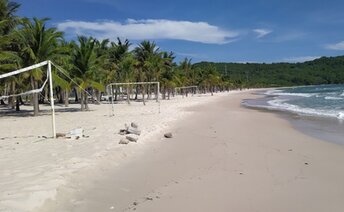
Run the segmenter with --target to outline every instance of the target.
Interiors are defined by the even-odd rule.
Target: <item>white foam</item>
[[[283,92],[283,90],[273,89],[275,90],[268,90],[263,94],[268,95],[276,95],[276,93],[281,92]]]
[[[344,120],[344,112],[339,112],[337,116],[338,119],[340,119]]]
[[[292,96],[307,97],[311,97],[317,94],[302,93],[286,93],[280,92],[278,93],[274,93],[275,95],[284,96]]]
[[[338,97],[326,96],[325,99],[328,100],[341,100],[344,98]]]
[[[267,102],[272,106],[269,108],[270,107],[266,107],[270,109],[272,108],[277,110],[288,111],[300,114],[310,115],[326,117],[331,117],[340,119],[344,119],[344,111],[332,110],[323,110],[311,108],[304,108],[291,104],[285,102],[288,100],[275,99]]]

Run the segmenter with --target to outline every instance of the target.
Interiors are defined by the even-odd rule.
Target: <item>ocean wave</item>
[[[338,119],[343,119],[344,121],[344,112],[339,112],[337,116]]]
[[[267,107],[267,109],[273,109],[285,111],[293,112],[298,114],[309,115],[325,117],[329,117],[336,118],[344,120],[344,111],[332,110],[323,110],[311,108],[305,108],[295,105],[287,103],[286,104],[286,100],[276,99],[268,101],[268,104],[272,106],[271,107]]]
[[[309,93],[291,93],[281,92],[277,92],[272,94],[275,94],[273,95],[286,96],[292,96],[307,97],[311,97],[317,95],[316,93],[311,94]]]
[[[341,100],[344,98],[339,97],[327,96],[325,96],[324,99],[329,100]]]
[[[267,96],[274,95],[279,95],[275,93],[283,92],[283,90],[273,89],[275,90],[268,90],[263,94],[265,95],[269,95]]]

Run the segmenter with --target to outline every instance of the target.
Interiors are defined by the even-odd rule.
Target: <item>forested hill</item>
[[[311,61],[300,63],[274,63],[270,64],[260,63],[248,63],[244,64],[240,63],[222,63],[202,62],[193,64],[195,69],[199,68],[203,69],[212,66],[220,73],[226,81],[228,80],[234,84],[239,85],[253,87],[289,86],[298,85],[330,84],[340,84],[344,83],[344,56],[338,56],[336,57],[324,57]]]

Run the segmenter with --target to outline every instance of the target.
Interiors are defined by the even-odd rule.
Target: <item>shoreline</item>
[[[275,95],[267,94],[269,91],[279,89],[279,88],[264,89],[266,90],[263,92],[255,92],[252,98],[246,99],[244,100],[244,104],[242,106],[252,110],[256,110],[276,114],[282,118],[287,120],[291,123],[294,128],[303,133],[311,136],[318,139],[337,144],[344,145],[344,139],[343,141],[344,133],[343,129],[344,125],[344,121],[340,119],[333,117],[329,117],[317,115],[304,114],[293,111],[284,110],[282,109],[274,108],[266,102],[274,99]]]
[[[75,189],[62,190],[59,197],[54,201],[46,202],[45,206],[39,211],[52,211],[56,210],[71,211],[133,211],[257,211],[340,211],[344,207],[341,198],[344,194],[343,183],[344,172],[341,168],[344,150],[342,146],[326,142],[306,135],[294,129],[288,121],[272,113],[265,113],[241,107],[240,103],[244,96],[253,96],[247,93],[231,94],[221,100],[205,105],[200,105],[187,109],[194,112],[186,119],[177,121],[171,130],[175,136],[170,140],[162,139],[158,136],[153,139],[144,155],[135,157],[128,161],[119,169],[90,174],[81,177],[82,181],[75,180]]]
[[[275,109],[269,108],[264,106],[256,105],[251,105],[243,104],[242,106],[248,109],[253,110],[276,114],[282,118],[287,120],[291,123],[294,128],[303,133],[318,139],[337,144],[344,145],[344,141],[343,139],[344,135],[344,131],[342,130],[344,126],[344,121],[331,117],[324,117],[312,115],[299,114],[295,112]],[[263,94],[256,93],[249,99],[244,100],[253,100],[260,103],[257,104],[263,104],[259,102],[266,102],[266,101],[271,99],[271,96]]]

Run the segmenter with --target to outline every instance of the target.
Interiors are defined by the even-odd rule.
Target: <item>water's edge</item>
[[[262,95],[262,93],[252,93],[258,97],[256,99],[249,99],[260,103],[256,105],[251,105],[245,104],[244,100],[242,103],[242,107],[276,114],[280,117],[289,121],[294,128],[299,131],[305,134],[321,140],[342,145],[344,145],[344,121],[333,118],[314,116],[304,115],[298,114],[288,111],[282,111],[274,109],[269,108],[261,105],[268,101],[270,97],[266,95]]]

